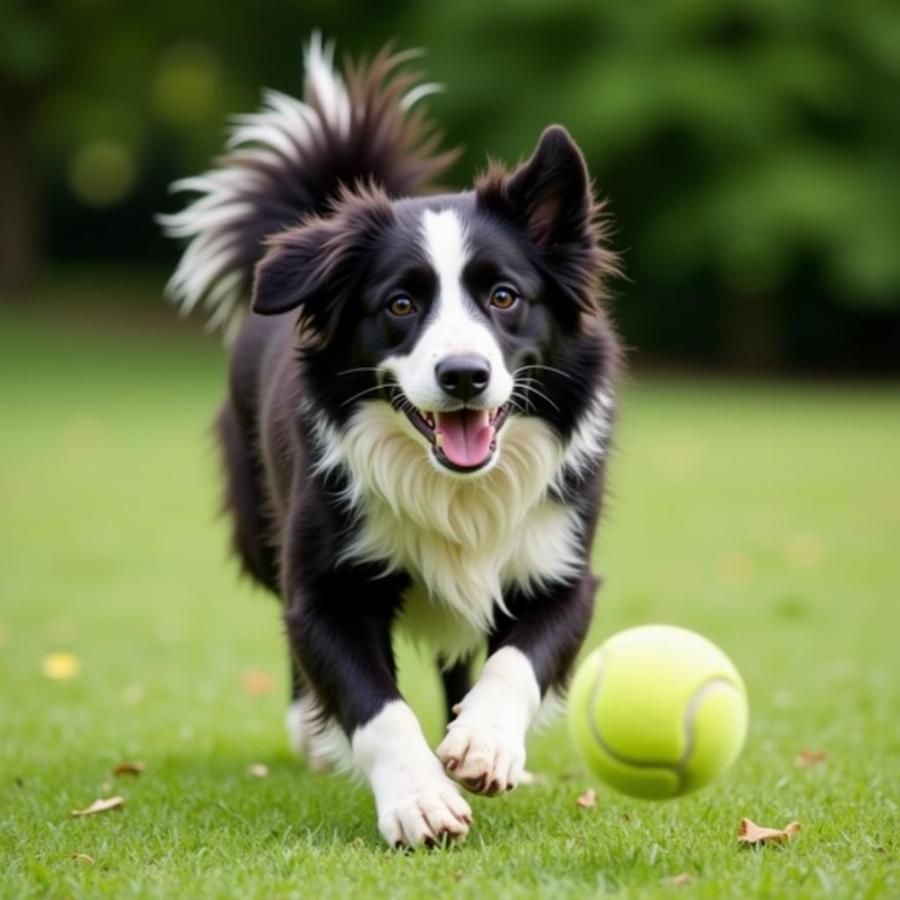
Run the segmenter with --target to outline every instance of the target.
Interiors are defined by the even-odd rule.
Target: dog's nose
[[[490,363],[485,359],[476,355],[458,355],[446,358],[437,364],[435,371],[438,382],[447,394],[465,403],[482,393],[490,381]]]

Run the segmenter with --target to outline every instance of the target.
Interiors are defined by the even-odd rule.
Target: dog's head
[[[613,255],[601,248],[597,214],[583,157],[564,128],[546,129],[531,159],[512,173],[493,167],[470,192],[393,201],[374,188],[345,192],[329,216],[313,218],[275,238],[257,270],[252,309],[259,314],[278,314],[297,308],[307,340],[305,351],[308,389],[335,425],[344,426],[362,404],[381,403],[393,408],[397,426],[414,435],[439,469],[461,475],[488,472],[502,451],[502,430],[510,416],[539,416],[566,438],[589,403],[611,350],[599,311],[600,277],[614,269]]]

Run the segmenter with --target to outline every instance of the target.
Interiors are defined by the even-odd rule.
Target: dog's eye
[[[398,317],[406,317],[416,312],[416,306],[408,295],[399,294],[392,297],[388,302],[386,307],[391,314]]]
[[[511,287],[504,285],[499,285],[492,290],[490,301],[492,306],[501,310],[506,310],[510,309],[515,305],[519,298],[515,291]]]

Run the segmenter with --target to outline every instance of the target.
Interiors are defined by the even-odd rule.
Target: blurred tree
[[[160,239],[152,214],[166,204],[165,184],[204,166],[221,151],[226,116],[256,107],[263,85],[272,84],[293,93],[301,90],[302,46],[315,26],[341,38],[342,49],[373,50],[392,34],[391,15],[402,10],[403,3],[372,0],[368,7],[380,24],[367,26],[357,3],[310,0],[304,3],[267,0],[222,5],[218,0],[157,0],[152,4],[136,4],[123,0],[0,0],[0,113],[13,127],[1,130],[0,283],[7,297],[30,283],[37,246],[47,247],[56,259],[98,260],[170,257],[172,248]],[[361,37],[355,45],[344,33],[346,21]],[[37,213],[42,212],[43,240],[37,245]],[[41,193],[35,175],[39,168]]]
[[[37,197],[37,174],[35,164],[34,125],[41,93],[50,78],[58,53],[54,26],[47,14],[46,4],[26,4],[25,0],[3,0],[0,10],[0,120],[3,124],[0,130],[0,298],[21,292],[29,286],[34,271]]]
[[[803,269],[806,289],[849,307],[900,308],[900,7],[890,0],[818,2],[814,0],[660,0],[640,4],[575,0],[550,5],[533,0],[496,0],[491,4],[460,2],[424,8],[415,24],[453,85],[447,102],[455,133],[475,133],[477,145],[515,156],[528,147],[536,130],[552,118],[568,124],[582,143],[600,188],[609,194],[622,227],[628,270],[641,294],[658,307],[650,322],[658,327],[671,317],[664,310],[680,294],[699,292],[680,312],[687,317],[720,319],[714,330],[718,353],[746,366],[769,366],[782,356],[783,311],[792,304],[797,272]]]
[[[151,5],[115,0],[0,0],[0,196],[0,279],[9,284],[26,282],[33,257],[35,159],[43,176],[47,245],[57,259],[162,259],[173,255],[154,229],[151,214],[166,205],[165,183],[202,167],[220,149],[225,116],[255,107],[263,84],[294,93],[300,88],[300,47],[314,26],[337,40],[340,52],[371,53],[393,35],[401,45],[426,47],[429,74],[449,87],[431,102],[452,140],[472,149],[452,175],[463,185],[489,152],[510,161],[527,154],[544,125],[561,120],[583,145],[600,190],[610,196],[631,285],[618,313],[630,340],[649,351],[726,358],[759,368],[794,352],[801,318],[809,340],[835,347],[846,317],[880,309],[900,322],[900,6],[892,0],[831,0],[647,0],[641,4],[598,0],[461,0],[437,5],[397,0],[262,0],[223,4],[215,0],[157,0]],[[828,313],[831,324],[817,331],[808,324]]]

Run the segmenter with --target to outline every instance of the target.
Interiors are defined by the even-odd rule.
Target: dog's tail
[[[303,101],[272,90],[266,91],[260,111],[234,119],[226,147],[227,153],[210,172],[173,183],[172,190],[197,195],[184,210],[158,218],[167,236],[189,241],[165,292],[186,313],[201,305],[208,312],[210,328],[223,328],[227,340],[234,336],[247,307],[254,266],[265,250],[265,239],[313,213],[325,212],[342,187],[362,182],[378,184],[390,197],[413,194],[454,161],[458,151],[438,151],[442,137],[418,103],[422,98],[441,89],[438,85],[420,82],[420,75],[401,69],[418,51],[394,52],[385,47],[369,64],[346,63],[342,75],[333,68],[334,47],[314,32],[305,50],[305,88]]]

